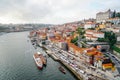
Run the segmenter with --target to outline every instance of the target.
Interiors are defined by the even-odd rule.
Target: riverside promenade
[[[52,57],[55,61],[59,61],[61,63],[67,68],[80,80],[84,80],[82,75],[79,75],[74,68],[73,68],[68,64],[56,55],[55,52],[51,51],[50,48],[46,47],[48,46],[42,46],[46,49],[46,53]]]
[[[75,66],[77,65],[70,64],[72,63],[70,62],[72,59],[69,61],[69,60],[67,57],[65,60],[65,54],[63,54],[64,52],[63,50],[56,48],[52,46],[53,47],[48,47],[48,44],[46,47],[44,44],[43,48],[45,48],[46,53],[52,57],[55,61],[59,61],[61,63],[65,66],[67,67],[65,68],[67,68],[80,80],[89,80],[89,78],[93,80],[108,80],[106,79],[101,78],[101,76],[97,76],[95,73],[96,76],[92,75],[90,75],[91,71],[89,71],[89,69],[84,68],[82,64],[79,63],[79,68]],[[71,54],[70,55],[67,53],[65,52],[67,56],[69,55],[70,57],[71,55],[72,58],[73,56],[72,54],[72,57]],[[59,53],[59,51],[63,51],[62,53]],[[87,76],[87,73],[89,73],[89,76]],[[62,57],[61,55],[62,54]]]

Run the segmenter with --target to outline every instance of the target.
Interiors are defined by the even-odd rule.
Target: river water
[[[65,67],[66,71],[66,74],[61,73],[58,68],[61,64],[60,63],[55,61],[50,57],[47,58],[47,66],[42,69],[44,70],[40,70],[37,68],[33,59],[33,54],[38,51],[43,52],[41,53],[46,54],[42,48],[39,48],[35,49],[32,45],[30,41],[27,41],[30,39],[26,36],[28,36],[29,32],[14,32],[16,33],[11,33],[5,34],[0,36],[0,80],[76,80],[76,79]]]

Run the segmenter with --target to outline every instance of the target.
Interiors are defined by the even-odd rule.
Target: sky
[[[83,19],[94,18],[96,17],[96,13],[100,12],[101,11],[107,11],[108,9],[115,10],[120,12],[120,9],[119,0],[0,0],[0,23],[5,23],[3,24],[9,23],[7,24],[12,23],[16,24],[19,23],[37,23],[54,24],[61,24],[69,22],[78,21]]]

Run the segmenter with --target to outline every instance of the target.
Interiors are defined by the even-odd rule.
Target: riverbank
[[[76,78],[67,70],[66,69],[67,73],[68,74],[64,74],[60,72],[58,68],[61,64],[59,62],[55,61],[50,57],[47,58],[47,63],[46,67],[45,67],[41,70],[40,70],[37,68],[33,58],[33,54],[36,52],[40,52],[46,55],[46,54],[42,48],[39,47],[38,46],[36,50],[33,45],[31,43],[30,39],[28,37],[28,33],[30,32],[16,32],[14,33],[7,33],[0,36],[0,66],[1,64],[0,69],[0,80],[76,80]]]
[[[65,55],[67,53],[68,55],[68,52],[62,50],[57,48],[57,47],[51,45],[50,47],[50,45],[46,45],[46,47],[44,44],[43,48],[45,48],[48,55],[50,55],[54,60],[59,62],[63,64],[66,68],[72,72],[77,79],[82,80],[89,80],[89,78],[94,78],[94,80],[97,80],[95,79],[100,80],[106,80],[108,79],[104,79],[99,76],[92,77],[94,76],[93,75],[94,75],[96,74],[91,75],[93,74],[90,73],[92,72],[88,70],[90,69],[83,69],[82,64],[78,67],[77,68],[75,64],[74,66],[74,60],[70,58],[70,57],[65,59]],[[73,57],[70,55],[69,55],[69,56]],[[88,73],[88,75],[85,74]],[[64,56],[60,56],[63,55],[64,55]],[[60,52],[62,53],[59,53]],[[70,59],[72,60],[69,60]]]
[[[80,80],[83,80],[83,77],[79,75],[76,71],[72,70],[74,69],[72,68],[67,64],[60,60],[58,61],[61,62],[65,67],[66,65],[66,69],[67,68]]]
[[[46,49],[46,53],[50,56],[56,61],[59,61],[59,58],[52,53],[51,53],[47,50]]]
[[[5,32],[0,32],[0,36],[6,34]]]
[[[44,51],[56,61],[58,61],[63,64],[66,68],[72,72],[77,79],[82,80],[83,80],[83,76],[79,75],[75,70],[74,68],[73,68],[69,65],[63,61],[62,62],[62,58],[61,60],[58,56],[57,57],[55,53],[50,50],[47,46],[41,46],[47,51]]]

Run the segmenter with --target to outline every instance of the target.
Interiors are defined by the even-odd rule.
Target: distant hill
[[[0,32],[3,32],[8,30],[9,28],[8,27],[0,26]]]
[[[8,32],[17,31],[15,30],[19,28],[19,31],[23,31],[30,30],[38,29],[42,27],[48,27],[53,25],[51,24],[34,24],[30,23],[32,24],[0,24],[0,32]]]

